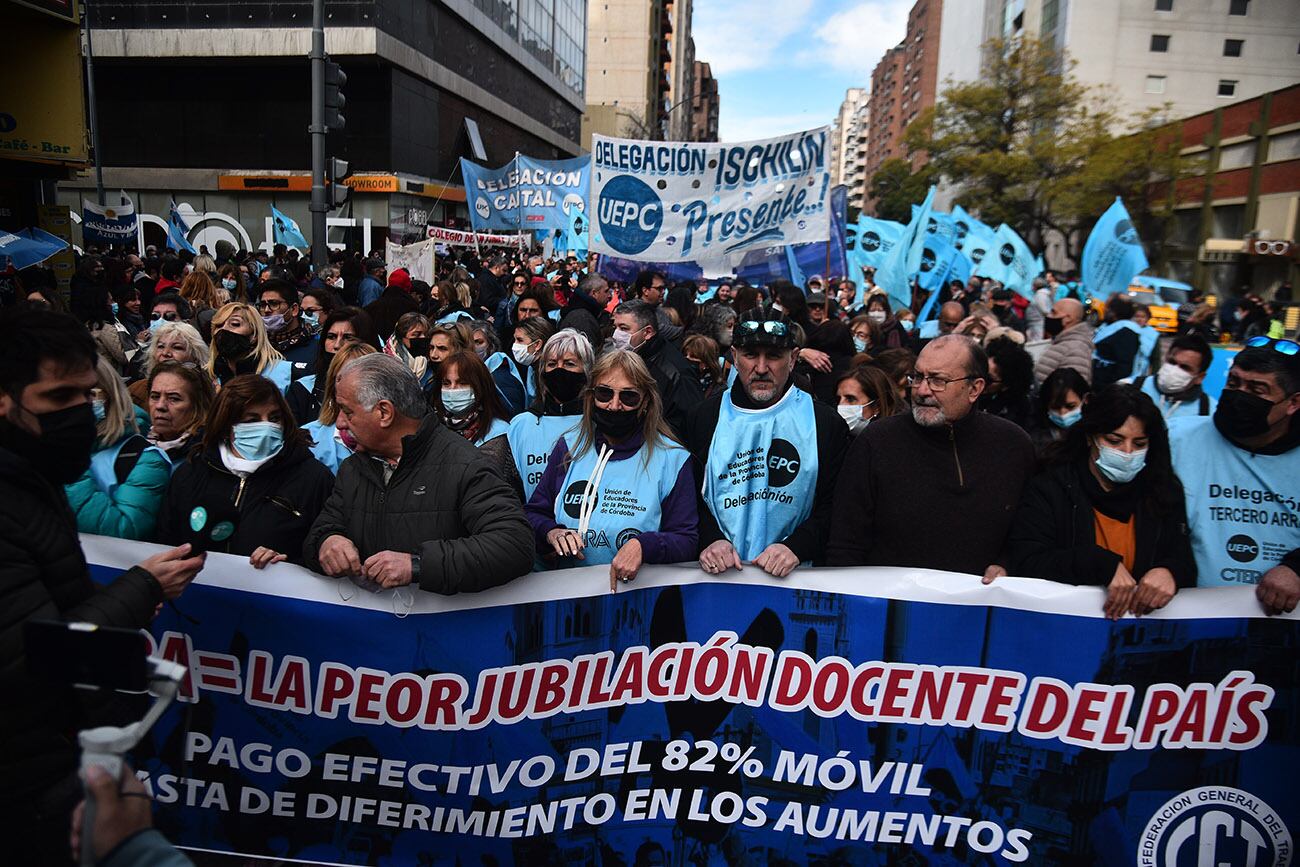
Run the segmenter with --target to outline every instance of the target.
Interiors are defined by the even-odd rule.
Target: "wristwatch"
[[[421,568],[421,556],[418,554],[411,554],[411,573],[412,583],[418,583],[420,578]]]

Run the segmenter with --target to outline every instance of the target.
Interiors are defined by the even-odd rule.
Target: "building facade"
[[[588,30],[586,90],[586,104],[581,126],[581,146],[589,150],[592,134],[641,139],[663,139],[666,133],[673,67],[674,0],[592,0],[588,5]]]
[[[833,185],[844,185],[848,187],[847,200],[850,208],[861,210],[865,203],[869,180],[866,170],[866,151],[869,134],[869,96],[866,88],[848,88],[833,126],[831,171]]]
[[[333,216],[332,246],[381,247],[384,236],[418,237],[426,224],[463,225],[466,215],[457,159],[475,156],[475,138],[481,139],[487,164],[500,165],[519,152],[546,159],[579,154],[586,68],[586,7],[582,0],[521,0],[510,5],[488,0],[351,0],[327,6],[326,51],[346,72],[346,129],[329,135],[329,154],[347,159],[357,180],[349,203]],[[241,248],[265,243],[271,204],[309,227],[310,0],[243,6],[200,0],[179,4],[157,0],[104,0],[91,6],[101,144],[107,187],[130,193],[145,218],[145,242],[162,244],[163,232],[149,216],[165,215],[172,197],[197,215],[196,244],[227,238]],[[63,184],[59,196],[77,209],[85,184]]]
[[[719,97],[718,82],[713,76],[709,63],[696,60],[694,66],[693,84],[695,96],[690,105],[691,125],[689,139],[696,142],[717,142],[719,138]]]
[[[671,22],[672,28],[669,38],[671,57],[668,73],[670,86],[667,96],[668,104],[665,124],[665,139],[675,141],[689,141],[692,122],[691,110],[696,91],[694,83],[695,69],[695,45],[692,35],[693,0],[673,0],[671,11]]]

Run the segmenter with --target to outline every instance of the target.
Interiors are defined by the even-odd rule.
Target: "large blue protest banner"
[[[594,136],[592,144],[592,249],[600,253],[634,260],[714,262],[741,255],[748,250],[829,240],[830,229],[829,127],[768,139],[733,144],[639,141]]]
[[[1132,278],[1148,268],[1149,264],[1137,232],[1121,199],[1117,197],[1115,201],[1099,219],[1090,233],[1084,248],[1081,266],[1081,278],[1086,291],[1096,298],[1105,299],[1114,293],[1126,291]]]
[[[593,568],[533,575],[486,594],[447,598],[408,589],[376,593],[281,564],[257,573],[240,558],[212,554],[202,577],[153,626],[158,651],[188,666],[187,707],[169,713],[131,760],[157,798],[157,825],[181,846],[330,864],[1001,864],[1288,864],[1300,811],[1292,777],[1300,747],[1295,659],[1300,617],[1264,618],[1249,588],[1183,591],[1157,615],[1111,623],[1100,616],[1104,591],[1012,578],[984,587],[972,576],[899,569],[798,570],[787,580],[768,579],[751,566],[724,580],[690,567],[647,567],[630,588],[609,594],[607,570]],[[141,558],[152,546],[87,536],[87,557],[101,580]]]
[[[826,279],[847,276],[860,282],[861,272],[855,277],[849,269],[847,258],[845,220],[847,204],[847,187],[838,184],[831,192],[831,232],[830,241],[764,248],[747,252],[734,270],[735,278],[757,285],[765,285],[776,279],[787,279],[806,290],[806,281],[816,274]]]
[[[464,180],[471,225],[475,231],[557,229],[568,231],[571,211],[585,212],[589,192],[590,162],[589,157],[577,157],[564,160],[548,161],[518,155],[501,168],[491,169],[461,157],[460,164]]]

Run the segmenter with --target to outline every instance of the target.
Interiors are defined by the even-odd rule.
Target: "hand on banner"
[[[578,531],[563,527],[557,527],[548,532],[546,537],[547,541],[552,547],[557,555],[575,557],[579,559],[585,559],[585,555],[582,553],[583,543]]]
[[[832,371],[832,363],[829,355],[822,351],[811,349],[805,347],[798,350],[798,360],[806,362],[816,370],[823,373],[828,373]]]
[[[97,863],[126,839],[152,826],[152,802],[143,785],[129,766],[124,763],[121,785],[99,766],[92,765],[86,769],[86,786],[95,802],[95,812],[92,841],[81,841],[85,800],[79,803],[72,816],[70,843],[73,859],[79,861],[82,842],[88,842],[94,855],[93,862]]]
[[[1008,573],[1005,567],[998,564],[991,564],[985,570],[982,579],[982,583],[986,585],[990,584],[999,577],[1007,577]]]
[[[1284,565],[1278,565],[1265,572],[1256,588],[1256,594],[1267,614],[1291,613],[1300,603],[1300,575],[1293,569]]]
[[[785,545],[781,543],[772,543],[752,562],[774,577],[782,578],[787,577],[799,563],[798,557]]]
[[[737,552],[729,541],[722,539],[711,544],[701,552],[699,559],[700,566],[705,571],[712,574],[719,574],[734,566],[735,570],[742,571],[742,563]]]
[[[269,565],[288,560],[287,555],[279,553],[271,549],[264,546],[258,546],[250,557],[249,563],[256,569],[261,570]]]
[[[362,566],[357,548],[350,540],[341,535],[336,534],[328,537],[322,542],[318,555],[319,562],[326,575],[330,577],[351,576],[358,576],[362,574]]]
[[[643,551],[640,541],[636,538],[632,538],[620,548],[610,565],[610,592],[616,592],[616,581],[629,582],[635,579],[643,562]]]
[[[1137,583],[1123,563],[1119,563],[1112,579],[1107,588],[1107,597],[1102,611],[1108,619],[1118,620],[1131,609],[1134,595],[1137,589]]]
[[[1132,601],[1132,612],[1139,617],[1166,606],[1178,590],[1172,571],[1162,567],[1150,570],[1142,576]]]
[[[383,551],[373,555],[366,560],[363,566],[363,575],[387,589],[411,584],[413,578],[412,555],[393,551]]]
[[[193,579],[203,568],[206,558],[205,552],[190,558],[191,545],[187,543],[166,551],[156,554],[140,563],[139,567],[149,573],[160,584],[164,597],[171,600],[178,598]]]

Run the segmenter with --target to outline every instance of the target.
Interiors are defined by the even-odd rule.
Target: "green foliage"
[[[907,224],[911,218],[911,205],[923,200],[936,175],[934,168],[927,164],[914,173],[909,160],[898,158],[891,158],[881,163],[880,167],[870,180],[869,196],[876,202],[874,216]]]

